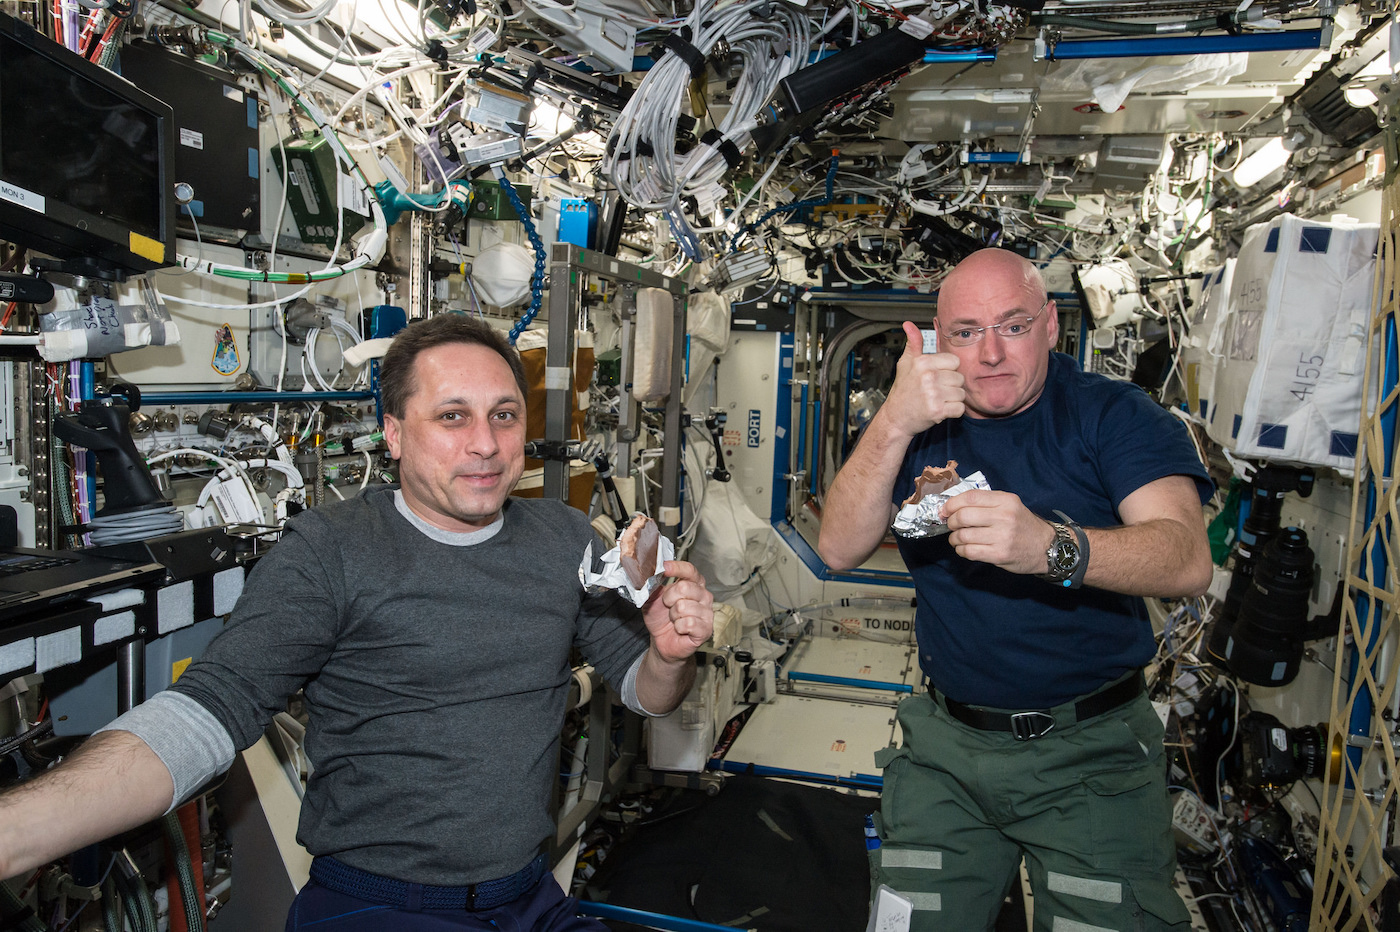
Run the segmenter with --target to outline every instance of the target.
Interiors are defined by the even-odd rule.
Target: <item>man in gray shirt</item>
[[[573,903],[545,873],[541,842],[552,830],[548,801],[575,647],[639,714],[665,714],[677,706],[694,679],[692,655],[712,632],[712,599],[695,567],[675,560],[664,567],[672,582],[656,591],[640,612],[614,592],[588,594],[576,572],[593,532],[585,516],[559,502],[508,498],[524,467],[525,382],[518,356],[498,332],[459,314],[414,323],[395,340],[381,367],[386,443],[399,464],[400,485],[307,512],[289,521],[282,540],[255,568],[225,630],[175,686],[112,723],[62,765],[0,797],[0,877],[11,876],[167,812],[230,764],[237,750],[252,745],[295,690],[303,689],[309,721],[305,748],[314,767],[303,802],[298,838],[314,856],[312,879],[293,905],[288,930],[336,918],[335,928],[602,929],[573,915]]]

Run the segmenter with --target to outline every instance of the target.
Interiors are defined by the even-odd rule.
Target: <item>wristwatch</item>
[[[1049,522],[1055,533],[1055,537],[1047,550],[1047,572],[1040,575],[1043,579],[1066,588],[1080,588],[1088,562],[1088,542],[1083,530],[1061,511],[1054,512],[1065,523]]]

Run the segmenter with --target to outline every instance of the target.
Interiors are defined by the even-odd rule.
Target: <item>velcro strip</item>
[[[1096,926],[1057,916],[1053,919],[1052,932],[1119,932],[1117,930]]]
[[[908,900],[915,911],[941,911],[941,895],[937,893],[929,893],[896,891],[901,896]]]
[[[699,78],[705,71],[705,56],[698,48],[673,32],[665,38],[662,43],[665,49],[675,54],[688,65],[692,78]]]
[[[938,870],[942,869],[942,852],[938,851],[904,848],[892,848],[884,845],[881,849],[881,868],[906,868]]]
[[[702,144],[715,148],[723,157],[731,170],[737,167],[742,159],[742,154],[735,144],[716,129],[712,129],[701,137]]]
[[[1047,885],[1050,892],[1058,893],[1106,903],[1122,904],[1122,883],[1070,876],[1052,871],[1047,873]]]

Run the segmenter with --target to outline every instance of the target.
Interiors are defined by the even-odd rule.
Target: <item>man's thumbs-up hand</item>
[[[905,321],[902,326],[908,342],[897,364],[895,381],[879,414],[893,430],[911,437],[950,417],[961,417],[964,413],[964,377],[958,370],[959,358],[951,353],[924,354],[923,334],[913,322]]]

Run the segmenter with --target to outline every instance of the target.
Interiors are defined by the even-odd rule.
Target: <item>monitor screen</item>
[[[76,74],[54,74],[40,55],[7,36],[0,35],[0,84],[6,88],[0,99],[0,179],[94,215],[107,217],[150,238],[159,239],[160,166],[157,116]]]
[[[118,76],[87,61],[11,17],[0,15],[0,237],[62,258],[130,273],[168,265],[174,260],[174,209],[169,188],[173,148],[173,121],[169,107]]]

